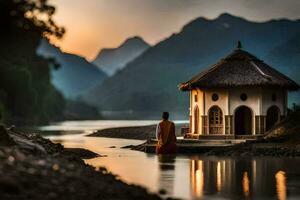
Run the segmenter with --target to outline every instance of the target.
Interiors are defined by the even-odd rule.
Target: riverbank
[[[262,137],[256,140],[218,139],[212,139],[190,140],[187,139],[183,140],[177,140],[178,153],[189,154],[195,154],[209,156],[231,156],[238,157],[263,156],[286,157],[300,157],[300,119],[298,111],[296,115],[292,115],[276,125]],[[143,151],[149,153],[155,153],[156,140],[148,140],[144,143],[136,146],[127,146],[128,149]]]
[[[148,193],[147,190],[141,187],[127,184],[121,181],[115,176],[109,173],[104,167],[96,170],[93,167],[86,165],[80,157],[92,157],[98,155],[86,150],[78,149],[64,149],[62,145],[53,143],[49,140],[45,139],[40,136],[33,134],[26,135],[22,133],[6,129],[0,125],[0,198],[3,199],[161,199],[157,195]]]
[[[87,136],[94,137],[103,137],[116,138],[129,139],[146,140],[151,138],[155,138],[156,125],[151,125],[147,126],[127,127],[114,128],[102,129],[104,130],[99,130]]]
[[[300,107],[295,107],[284,120],[277,124],[270,130],[267,133],[256,140],[252,141],[240,139],[221,139],[215,138],[196,140],[180,140],[182,139],[177,140],[178,153],[189,154],[195,154],[211,156],[238,156],[240,157],[257,156],[293,157],[300,157]],[[156,140],[154,140],[155,136],[155,130],[156,126],[133,127],[113,128],[98,131],[89,136],[98,137],[108,137],[130,139],[135,139],[148,140],[144,143],[136,146],[130,145],[123,148],[130,148],[128,149],[143,151],[149,153],[155,153]],[[180,128],[182,125],[176,126],[176,133],[178,137],[180,134]]]
[[[130,139],[145,140],[152,139],[156,138],[155,134],[157,125],[150,125],[146,126],[127,127],[111,128],[100,130],[99,130],[87,136],[92,137],[104,137],[115,138]],[[175,125],[175,132],[177,136],[180,136],[181,128],[184,125],[180,124],[179,125]]]
[[[207,141],[203,140],[178,140],[177,142],[179,154],[195,154],[209,156],[233,156],[237,157],[260,156],[290,157],[300,157],[300,138],[297,133],[298,128],[293,128],[292,134],[287,128],[283,129],[284,124],[279,124],[270,131],[267,136],[259,140],[255,141],[227,140],[228,141],[220,140],[211,140]],[[95,137],[105,137],[130,139],[148,140],[144,143],[139,145],[130,145],[124,148],[141,151],[148,153],[155,153],[156,140],[154,140],[156,127],[154,124],[149,126],[127,127],[115,128],[111,128],[98,131],[88,136]],[[178,126],[176,131],[177,135],[180,135],[180,127]]]
[[[243,142],[235,144],[230,142],[226,143],[218,143],[215,141],[211,142],[203,141],[190,141],[178,140],[177,145],[178,149],[177,154],[194,154],[206,156],[244,157],[268,156],[281,157],[300,157],[300,144],[295,145],[279,143],[271,143],[263,140],[257,141],[251,141]],[[142,151],[148,153],[155,153],[156,141],[152,140],[149,140],[144,143],[139,145],[131,145],[123,147],[133,150]]]

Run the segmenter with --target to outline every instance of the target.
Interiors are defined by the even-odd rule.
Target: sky
[[[175,33],[180,31],[182,27],[190,21],[200,16],[212,19],[217,17],[224,12],[243,17],[250,20],[257,21],[266,21],[270,19],[286,18],[291,19],[300,19],[300,0],[48,0],[52,5],[56,6],[56,12],[54,18],[57,23],[65,27],[67,32],[63,39],[59,41],[53,41],[56,45],[60,46],[63,51],[80,55],[90,60],[94,59],[102,48],[113,48],[117,47],[129,37],[140,36],[149,44],[153,45]]]

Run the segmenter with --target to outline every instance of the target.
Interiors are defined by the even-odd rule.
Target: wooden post
[[[201,116],[202,120],[201,119],[202,123],[202,131],[203,129],[202,134],[204,135],[208,135],[208,125],[207,120],[208,122],[207,117],[207,115],[205,115]]]
[[[233,134],[233,116],[231,115],[226,115],[225,118],[225,134],[228,135]]]

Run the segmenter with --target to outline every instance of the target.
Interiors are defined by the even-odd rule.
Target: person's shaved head
[[[167,120],[169,119],[169,113],[167,112],[163,112],[162,115],[162,119]]]

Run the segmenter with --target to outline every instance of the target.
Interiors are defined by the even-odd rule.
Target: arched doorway
[[[197,105],[194,109],[194,133],[197,134],[199,129],[199,109]]]
[[[270,130],[276,123],[280,121],[280,109],[276,106],[272,106],[267,110],[266,123],[266,131]]]
[[[237,108],[234,115],[235,131],[235,135],[251,135],[252,133],[252,112],[250,108],[246,106],[241,106]]]
[[[209,134],[223,134],[223,116],[222,111],[218,106],[214,106],[210,108],[209,113]]]

